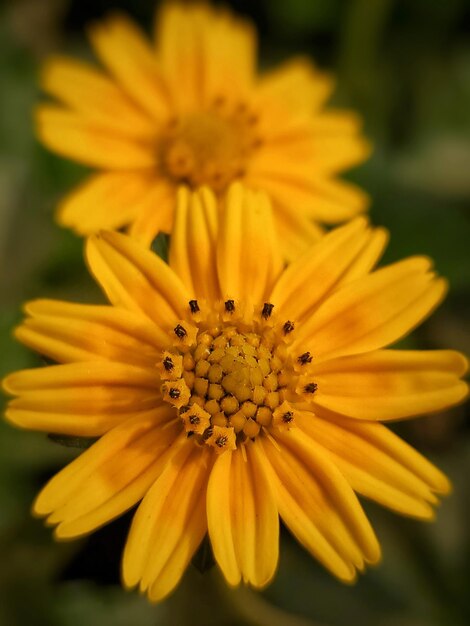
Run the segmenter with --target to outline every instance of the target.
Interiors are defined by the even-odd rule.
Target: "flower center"
[[[164,173],[175,182],[188,184],[194,187],[206,184],[218,192],[224,190],[231,181],[244,175],[249,155],[262,143],[258,131],[258,117],[244,102],[231,106],[220,96],[215,101],[211,109],[171,120],[161,140],[161,166]]]
[[[316,383],[307,375],[312,358],[309,352],[293,356],[289,347],[295,326],[291,321],[277,322],[273,313],[273,304],[265,303],[254,315],[231,300],[218,304],[215,311],[205,314],[194,299],[190,303],[188,319],[180,322],[172,331],[172,347],[163,354],[161,364],[162,394],[164,399],[176,407],[188,435],[194,435],[197,443],[211,445],[219,452],[236,447],[262,434],[268,436],[272,428],[289,428],[293,425],[295,413],[316,390]]]

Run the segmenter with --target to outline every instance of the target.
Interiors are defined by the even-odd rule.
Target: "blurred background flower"
[[[462,626],[470,622],[470,532],[468,526],[470,439],[463,406],[452,412],[397,425],[396,430],[443,469],[454,480],[454,494],[444,502],[433,525],[399,518],[365,503],[384,550],[384,563],[367,573],[354,587],[345,587],[328,576],[285,532],[281,544],[281,567],[272,587],[257,596],[246,590],[231,592],[220,586],[215,570],[202,575],[193,567],[174,596],[157,608],[118,587],[119,559],[130,516],[108,526],[90,538],[71,544],[53,544],[49,530],[30,517],[30,503],[41,484],[79,452],[38,434],[21,432],[0,423],[0,624],[7,626],[129,625],[242,624],[350,626]],[[415,253],[432,255],[439,272],[450,279],[450,296],[435,314],[402,348],[456,348],[469,353],[470,338],[465,328],[470,282],[470,265],[468,258],[470,195],[470,44],[467,36],[470,14],[466,0],[430,3],[426,0],[259,0],[226,2],[236,11],[253,19],[259,29],[262,67],[270,67],[294,54],[306,53],[339,78],[333,104],[356,109],[364,116],[367,134],[376,146],[371,160],[347,176],[372,194],[371,221],[390,228],[392,236],[385,263]],[[42,363],[38,358],[11,339],[11,327],[21,319],[21,302],[38,296],[98,302],[99,296],[82,262],[82,241],[54,224],[52,217],[57,201],[83,177],[84,169],[50,154],[33,139],[31,108],[39,99],[37,80],[40,63],[52,51],[89,58],[90,52],[84,36],[86,24],[116,7],[126,10],[149,31],[156,5],[152,0],[7,0],[0,8],[0,288],[0,374]],[[197,564],[204,569],[203,554]]]

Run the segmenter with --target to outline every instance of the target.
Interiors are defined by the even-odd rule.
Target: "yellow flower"
[[[446,282],[433,274],[429,258],[416,257],[373,271],[387,240],[384,230],[370,228],[362,217],[327,234],[302,257],[284,270],[267,197],[235,185],[229,191],[224,210],[219,213],[215,196],[206,189],[180,192],[168,264],[124,234],[104,232],[87,241],[87,262],[112,306],[38,300],[27,304],[28,319],[15,331],[19,340],[61,364],[11,374],[4,382],[4,389],[13,396],[7,411],[8,420],[19,427],[100,439],[48,483],[34,503],[34,512],[55,527],[56,538],[68,539],[89,533],[139,502],[124,552],[123,579],[127,587],[138,585],[156,602],[174,589],[203,537],[208,533],[216,560],[230,586],[242,581],[260,589],[272,580],[278,560],[279,514],[302,545],[339,579],[351,582],[367,563],[375,563],[381,555],[378,542],[356,496],[355,491],[405,515],[431,519],[438,495],[450,491],[447,477],[379,422],[441,410],[463,400],[468,388],[459,378],[466,371],[466,361],[458,352],[383,350],[423,320],[445,295]]]
[[[155,50],[135,24],[119,14],[89,28],[91,43],[106,72],[86,63],[65,58],[50,58],[42,73],[41,87],[58,102],[39,105],[36,116],[38,137],[49,149],[100,170],[67,197],[59,208],[57,221],[83,235],[130,225],[130,234],[148,245],[158,231],[171,232],[177,188],[182,182],[194,188],[205,184],[219,194],[234,180],[240,180],[252,188],[266,191],[271,198],[285,253],[294,258],[305,241],[316,240],[322,231],[316,222],[331,224],[347,220],[367,207],[366,195],[352,184],[338,180],[336,174],[366,159],[371,147],[360,134],[361,123],[355,112],[323,108],[333,89],[333,78],[316,70],[306,58],[296,58],[259,78],[256,74],[256,36],[250,23],[234,18],[229,12],[201,4],[189,6],[172,2],[164,6],[158,19]]]

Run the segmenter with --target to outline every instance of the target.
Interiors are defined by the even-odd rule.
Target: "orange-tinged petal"
[[[158,376],[155,370],[104,361],[95,361],[52,366],[40,369],[24,370],[11,374],[4,379],[3,386],[7,393],[18,396],[9,403],[6,414],[8,420],[21,427],[44,431],[75,435],[96,436],[108,430],[131,415],[150,410],[161,402]]]
[[[317,159],[317,168],[320,173],[336,174],[342,170],[350,168],[366,160],[370,155],[372,151],[372,146],[362,135],[333,135],[315,135],[313,139],[314,148]]]
[[[87,243],[87,260],[91,270],[112,304],[143,313],[161,327],[168,328],[183,316],[191,297],[175,273],[156,255],[128,237],[115,232],[104,232],[99,236],[91,237]]]
[[[181,279],[195,297],[203,298],[213,301],[221,298],[216,265],[216,241],[218,225],[218,210],[216,198],[209,189],[204,188],[196,192],[191,192],[185,188],[181,188],[178,193],[176,217],[171,239],[169,258],[169,265]]]
[[[313,397],[313,410],[318,412],[322,409],[350,417],[367,420],[386,420],[407,418],[426,413],[445,409],[463,400],[467,394],[469,386],[459,378],[465,373],[467,366],[466,360],[459,352],[447,351],[401,351],[386,350],[340,358],[317,364],[313,363],[309,373],[319,387]]]
[[[227,451],[219,456],[211,472],[207,490],[207,516],[209,533],[214,557],[222,571],[229,585],[236,586],[240,583],[242,574],[241,568],[236,551],[232,515],[232,502],[233,490],[229,488],[231,479],[232,451]]]
[[[287,316],[300,321],[310,315],[343,281],[344,276],[350,271],[351,266],[361,261],[363,254],[370,258],[370,249],[369,245],[375,233],[367,228],[366,219],[358,218],[345,226],[338,228],[327,234],[316,244],[308,249],[304,254],[290,264],[280,277],[275,286],[270,297],[272,302]]]
[[[264,464],[260,457],[263,453],[257,443],[245,446],[246,460],[240,449],[223,453],[215,463],[208,485],[207,508],[209,533],[215,558],[229,584],[236,585],[241,579],[257,588],[264,587],[272,578],[276,568],[278,557],[279,527],[277,509],[272,491],[265,475]]]
[[[274,161],[269,171],[262,171],[263,164],[259,159],[255,167],[250,168],[250,180],[253,185],[266,191],[275,206],[278,203],[285,205],[311,219],[329,224],[338,223],[352,218],[367,209],[369,204],[369,198],[363,191],[351,183],[322,179],[314,179],[315,165],[306,163],[297,166],[297,159],[293,159],[295,170],[295,175],[287,173],[285,163],[286,156],[284,146],[279,152],[279,158]]]
[[[116,133],[136,138],[149,138],[156,133],[155,123],[140,109],[132,101],[110,78],[89,64],[69,58],[57,56],[53,56],[48,58],[41,70],[41,87],[48,93],[74,109],[88,119],[96,122],[100,126]]]
[[[65,157],[76,160],[87,165],[108,169],[143,169],[154,168],[157,163],[157,155],[151,144],[147,144],[115,133],[94,120],[90,120],[78,113],[53,105],[43,104],[36,108],[35,115],[37,134],[42,143],[52,150]]]
[[[238,93],[243,98],[252,82],[254,73],[256,38],[251,24],[235,18],[225,9],[210,9],[203,5],[190,6],[177,3],[164,4],[158,17],[156,37],[158,58],[173,95],[176,106],[183,108],[196,107],[210,103],[216,97],[224,96],[227,91],[227,76],[230,76],[229,94]]]
[[[260,82],[258,100],[264,104],[283,103],[286,108],[293,109],[303,113],[311,114],[322,106],[332,93],[334,84],[331,76],[325,73],[318,72],[314,66],[308,58],[299,57],[292,59],[271,72],[266,73]]]
[[[432,519],[434,515],[432,505],[437,503],[435,493],[442,494],[448,493],[450,486],[449,482],[443,474],[420,454],[381,424],[337,418],[322,419],[309,412],[304,412],[297,422],[306,435],[329,451],[333,462],[356,491],[402,514],[424,519]]]
[[[264,194],[249,191],[238,184],[234,184],[229,190],[221,216],[217,255],[217,266],[222,296],[256,303],[263,302],[264,297],[270,290],[273,283],[282,270],[283,263],[274,229],[269,201]]]
[[[170,233],[172,229],[174,216],[176,189],[169,181],[162,179],[154,182],[147,195],[143,198],[138,207],[138,214],[128,229],[129,235],[146,247],[150,247],[151,243],[159,232]]]
[[[296,347],[304,346],[306,341],[314,342],[315,356],[322,359],[375,350],[398,340],[420,323],[442,301],[447,289],[447,283],[442,279],[436,279],[430,271],[430,261],[423,257],[413,257],[381,269],[365,277],[349,283],[336,291],[326,300],[314,314],[299,327],[295,343]]]
[[[213,456],[207,448],[198,448],[193,441],[183,439],[175,448],[159,478],[148,492],[135,515],[124,551],[123,568],[123,580],[126,587],[132,587],[140,583],[140,589],[147,592],[151,601],[159,601],[171,592],[178,583],[195,551],[205,535],[207,527],[205,511],[206,487]]]
[[[27,304],[25,309],[29,316],[15,331],[15,336],[22,342],[38,352],[58,362],[90,361],[94,359],[153,366],[161,353],[168,343],[168,336],[145,317],[130,311],[109,306],[76,304],[52,300],[35,300]]]
[[[354,581],[357,569],[363,569],[365,562],[375,563],[380,558],[380,549],[375,536],[353,492],[343,476],[331,461],[328,455],[314,442],[306,438],[304,434],[292,429],[286,435],[278,434],[276,438],[276,447],[270,442],[263,440],[263,446],[270,469],[269,478],[275,490],[280,515],[286,524],[300,542],[327,568],[336,576],[346,582]]]
[[[61,225],[72,228],[80,235],[86,235],[94,233],[102,229],[114,229],[119,228],[135,219],[139,211],[139,206],[143,199],[147,195],[152,184],[152,178],[147,172],[126,172],[118,171],[97,174],[92,176],[66,196],[59,205],[57,215],[57,220]]]
[[[272,198],[275,220],[275,227],[277,238],[281,245],[284,256],[289,262],[296,260],[298,256],[310,248],[312,244],[320,240],[324,233],[323,227],[313,222],[300,211],[291,210],[289,205],[282,202],[278,196]]]
[[[50,480],[36,499],[33,510],[36,515],[47,516],[47,524],[56,525],[55,534],[58,539],[70,539],[91,532],[124,512],[140,500],[161,472],[169,455],[169,450],[175,439],[178,429],[174,426],[161,427],[172,419],[174,413],[165,405],[144,416],[134,417],[112,430]]]
[[[97,54],[106,67],[118,81],[131,99],[152,119],[161,120],[167,117],[170,113],[167,90],[161,76],[157,61],[152,49],[145,36],[138,26],[124,15],[115,13],[104,21],[93,25],[89,30],[90,40]]]

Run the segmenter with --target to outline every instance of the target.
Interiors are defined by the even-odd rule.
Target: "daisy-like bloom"
[[[173,591],[201,540],[208,533],[216,561],[230,586],[242,581],[260,589],[272,580],[278,560],[279,515],[301,544],[341,581],[354,581],[357,571],[380,558],[379,544],[354,492],[367,496],[400,513],[430,520],[438,495],[449,492],[449,482],[441,472],[379,422],[445,409],[463,399],[468,387],[459,379],[467,365],[460,353],[444,350],[424,352],[382,349],[414,328],[442,300],[447,283],[433,274],[429,258],[414,257],[372,272],[387,239],[383,229],[371,230],[363,217],[324,236],[301,258],[284,270],[267,197],[234,185],[219,216],[215,197],[207,190],[180,193],[168,265],[129,236],[107,231],[88,240],[86,260],[112,305],[95,306],[47,300],[33,301],[25,307],[29,316],[15,333],[22,342],[61,364],[11,374],[3,383],[8,393],[18,396],[10,402],[6,418],[24,428],[88,437],[100,436],[99,440],[47,484],[34,503],[34,513],[47,518],[59,539],[69,539],[91,532],[139,502],[124,552],[123,579],[127,587],[139,586],[155,602]]]
[[[220,195],[234,179],[270,194],[285,255],[295,258],[301,245],[320,236],[319,223],[335,224],[350,218],[367,207],[367,196],[355,186],[337,179],[337,173],[365,160],[371,149],[360,133],[361,124],[356,113],[323,108],[333,89],[333,78],[316,70],[306,58],[296,58],[260,78],[256,74],[256,36],[250,23],[234,18],[227,10],[213,9],[206,5],[165,4],[157,21],[154,48],[135,24],[122,15],[115,15],[89,28],[91,43],[105,71],[83,62],[65,58],[50,58],[42,71],[41,87],[58,102],[40,105],[36,115],[38,136],[45,146],[60,154],[100,170],[62,201],[57,214],[58,222],[82,235],[129,226],[131,235],[148,245],[158,231],[171,232],[178,185],[184,184],[194,188],[204,184]]]

